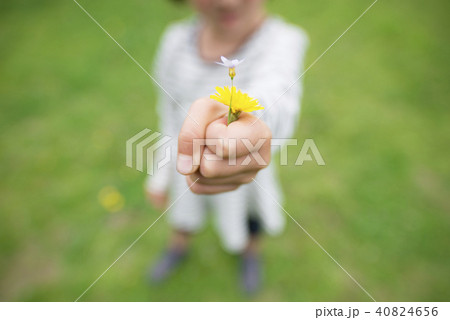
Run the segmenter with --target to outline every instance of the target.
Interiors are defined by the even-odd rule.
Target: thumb
[[[178,172],[184,175],[189,175],[198,170],[200,162],[202,151],[201,145],[204,145],[200,139],[205,139],[206,131],[207,126],[212,122],[226,115],[228,109],[226,106],[214,100],[207,98],[202,98],[194,102],[189,109],[188,114],[183,124],[178,137],[178,144],[177,167]],[[197,138],[200,140],[196,142]]]

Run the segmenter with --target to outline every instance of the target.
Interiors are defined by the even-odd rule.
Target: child
[[[168,249],[152,271],[151,277],[155,281],[164,280],[186,255],[189,237],[203,226],[207,208],[212,207],[217,229],[225,249],[230,252],[242,254],[241,280],[245,291],[253,292],[260,286],[260,262],[258,254],[258,236],[262,230],[270,234],[278,234],[284,227],[284,215],[276,202],[281,203],[281,197],[272,165],[265,168],[253,161],[247,166],[239,165],[245,155],[245,149],[238,148],[238,165],[230,166],[226,160],[209,162],[202,157],[200,167],[193,162],[192,139],[197,138],[249,138],[255,145],[259,138],[268,138],[259,151],[263,159],[268,163],[271,157],[270,138],[291,138],[300,111],[301,84],[298,80],[307,44],[307,38],[302,30],[286,23],[281,19],[265,15],[264,0],[189,0],[198,13],[195,18],[170,26],[163,36],[156,62],[156,76],[160,84],[172,97],[161,91],[157,108],[160,118],[160,132],[178,139],[178,155],[175,150],[172,159],[177,158],[177,173],[174,160],[148,179],[146,188],[149,199],[158,209],[166,208],[169,192],[173,203],[168,214],[169,221],[174,230]],[[236,68],[235,86],[258,100],[266,108],[252,114],[242,113],[239,119],[226,127],[227,107],[209,98],[197,99],[213,95],[215,87],[229,85],[228,70],[215,63],[222,56],[246,60]],[[215,154],[210,148],[205,148],[204,153]],[[187,110],[190,105],[188,117],[181,107]],[[191,191],[185,191],[191,185]]]

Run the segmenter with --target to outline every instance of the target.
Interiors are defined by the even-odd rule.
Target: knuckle
[[[225,138],[221,138],[223,139],[219,139],[218,147],[220,147],[223,155],[223,157],[229,158],[228,157],[232,156],[234,155],[230,154],[232,148],[230,148],[230,143],[232,143],[233,142],[229,140],[231,139]]]
[[[214,151],[212,152],[214,153],[218,156],[223,155],[221,156],[226,157],[228,148],[225,146],[227,145],[226,140],[225,142],[223,138],[216,138],[218,139],[214,139],[214,142],[212,146],[214,148],[210,150]]]
[[[254,176],[248,176],[241,179],[241,184],[247,184],[253,181]]]
[[[193,139],[196,137],[196,133],[194,129],[190,128],[183,128],[183,130],[181,130],[178,136],[178,142],[181,143],[192,143]]]
[[[260,119],[257,120],[259,127],[258,132],[259,130],[259,136],[264,139],[269,140],[272,138],[272,132],[268,125],[262,120]]]
[[[267,137],[268,139],[272,139],[272,133],[271,129],[267,126],[266,125],[267,131]]]
[[[231,187],[230,188],[228,191],[233,191],[239,188],[241,186],[239,185],[235,185]]]
[[[264,123],[264,125],[262,127],[262,137],[268,141],[272,138],[272,132],[268,126]]]
[[[259,167],[262,169],[263,169],[269,166],[269,165],[271,161],[271,159],[270,154],[267,156],[263,156],[264,163]]]
[[[195,194],[201,194],[203,193],[202,190],[203,189],[201,185],[197,183],[196,183],[192,185],[191,184],[190,190]]]
[[[202,161],[200,165],[200,173],[203,177],[208,178],[213,178],[217,176],[217,171],[212,161]]]
[[[205,105],[210,103],[210,99],[205,97],[201,97],[203,98],[199,98],[193,102],[191,106],[190,111],[204,110],[204,107]]]

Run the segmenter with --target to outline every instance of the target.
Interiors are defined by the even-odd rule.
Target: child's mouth
[[[237,13],[228,12],[226,13],[221,13],[219,17],[220,20],[222,24],[229,26],[237,22],[238,18],[238,17]]]

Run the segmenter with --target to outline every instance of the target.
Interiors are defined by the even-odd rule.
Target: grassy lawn
[[[313,137],[327,165],[284,166],[279,168],[285,193],[285,208],[378,301],[449,300],[450,156],[449,80],[448,1],[380,0],[306,75],[302,114],[296,137],[302,140]],[[73,301],[160,215],[145,202],[142,186],[145,175],[125,166],[125,141],[144,128],[157,128],[154,107],[156,89],[151,80],[71,1],[7,1],[0,4],[0,92],[1,96],[0,141],[0,300]],[[191,255],[185,265],[165,285],[149,287],[144,280],[145,270],[160,254],[169,233],[168,224],[162,219],[83,297],[82,301],[233,301],[248,300],[240,292],[237,280],[238,259],[223,252],[211,225],[194,239]],[[285,234],[264,242],[265,280],[263,291],[251,299],[267,301],[351,300],[368,301],[368,297],[293,221],[289,220]],[[136,1],[81,1],[83,6],[146,68],[150,66],[160,35],[169,23],[190,14],[189,8],[160,0]],[[310,36],[311,45],[307,58],[308,66],[371,4],[370,0],[313,1],[275,0],[267,2],[271,11],[304,28]],[[102,206],[97,198],[104,187],[116,187],[126,202],[121,210],[111,213]],[[295,162],[296,152],[292,152],[291,163]]]

